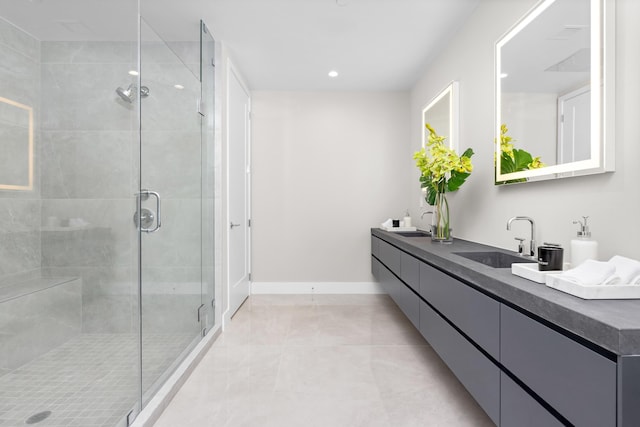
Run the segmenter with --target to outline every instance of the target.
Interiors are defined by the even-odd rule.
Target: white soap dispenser
[[[410,214],[408,208],[403,219],[403,223],[404,227],[411,227],[411,222],[412,222]]]
[[[596,260],[598,256],[598,243],[591,239],[591,233],[587,224],[587,217],[583,217],[584,222],[579,220],[577,221],[573,221],[573,224],[580,224],[580,228],[577,234],[577,238],[572,240],[571,241],[571,267],[574,268],[589,259]]]

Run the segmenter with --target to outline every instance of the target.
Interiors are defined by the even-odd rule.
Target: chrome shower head
[[[130,84],[128,88],[126,90],[121,87],[116,88],[116,93],[125,101],[129,103],[132,103],[134,99],[136,86],[134,84]]]
[[[136,96],[137,88],[135,84],[130,84],[126,90],[121,87],[116,88],[116,93],[125,101],[132,104]],[[139,93],[142,98],[149,96],[149,88],[145,86],[141,86]]]

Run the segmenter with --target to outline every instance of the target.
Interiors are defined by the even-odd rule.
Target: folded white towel
[[[600,285],[604,283],[615,275],[616,269],[614,265],[608,262],[603,262],[591,260],[585,260],[582,264],[559,275],[563,279],[582,285],[587,286]]]
[[[385,221],[381,224],[381,228],[392,228],[393,224],[393,221],[390,217],[389,219]]]
[[[603,285],[617,285],[626,284],[622,280],[618,274],[614,274],[610,276],[601,283]]]
[[[620,284],[632,284],[640,278],[640,262],[633,259],[628,258],[621,256],[615,255],[608,261],[615,266],[616,270],[616,274],[620,279]]]

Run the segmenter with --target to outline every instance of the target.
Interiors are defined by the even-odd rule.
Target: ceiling
[[[142,0],[142,16],[167,41],[198,40],[198,19],[203,19],[217,40],[224,42],[233,60],[253,90],[406,90],[411,87],[447,41],[464,23],[480,0],[159,0]],[[130,40],[135,38],[136,29],[134,0],[0,0],[1,16],[42,40]],[[338,78],[329,78],[327,74],[333,69],[339,72]]]

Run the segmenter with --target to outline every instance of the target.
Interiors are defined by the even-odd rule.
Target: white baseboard
[[[376,282],[251,282],[251,294],[384,294],[385,292],[380,284]]]

